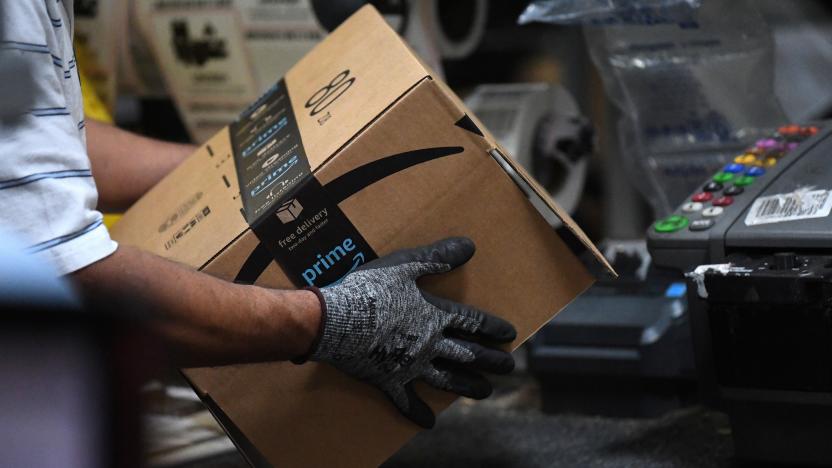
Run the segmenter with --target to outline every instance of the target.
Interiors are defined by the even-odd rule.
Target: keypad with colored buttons
[[[832,213],[816,211],[815,216],[805,216],[807,202],[817,211],[822,204],[825,211],[832,202],[832,152],[832,120],[823,123],[821,129],[812,125],[785,125],[770,136],[757,141],[713,166],[713,172],[701,174],[702,184],[692,187],[686,199],[680,200],[676,209],[650,227],[645,238],[654,265],[687,272],[700,265],[726,263],[731,253],[772,249],[825,249],[832,243]],[[820,195],[814,201],[806,202],[790,192],[803,188]],[[713,152],[692,152],[679,156],[686,158],[713,158]],[[784,193],[786,201],[780,202]]]
[[[773,136],[756,141],[753,145],[734,157],[732,162],[726,165],[705,182],[702,187],[680,206],[677,213],[656,222],[653,227],[654,232],[662,234],[673,234],[685,230],[696,232],[706,231],[714,226],[727,209],[731,208],[758,179],[765,176],[767,172],[774,169],[782,159],[799,146],[801,142],[814,135],[819,131],[817,126],[786,125],[779,128]]]

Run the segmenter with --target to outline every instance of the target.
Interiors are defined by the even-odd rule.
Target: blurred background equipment
[[[824,2],[814,1],[796,1],[762,0],[755,3],[772,31],[775,45],[775,92],[789,121],[804,122],[826,118],[832,113],[832,91],[827,84],[827,78],[832,71],[832,15]]]
[[[122,43],[122,32],[126,30],[128,22],[127,0],[114,0],[108,1],[86,0],[75,2],[74,43],[77,63],[85,69],[83,85],[94,91],[109,113],[113,113],[118,93],[118,65],[120,53],[119,47]]]
[[[422,0],[414,3],[428,12],[422,14],[428,24],[426,34],[436,38],[441,58],[456,60],[467,57],[477,49],[485,32],[488,4],[488,0],[441,1],[437,0],[427,1]]]
[[[478,47],[484,35],[488,10],[487,0],[478,0],[451,2],[435,0],[316,1],[300,0],[273,2],[258,0],[210,0],[199,2],[157,2],[149,0],[119,0],[120,9],[110,5],[111,18],[119,12],[130,11],[130,18],[121,23],[139,30],[114,41],[124,53],[120,63],[125,89],[140,94],[155,95],[168,93],[172,96],[190,137],[196,141],[204,141],[236,117],[244,107],[267,89],[331,30],[364,4],[371,3],[383,14],[393,28],[405,37],[431,68],[442,74],[442,59],[463,59]],[[98,11],[98,20],[104,20],[106,12]],[[164,90],[158,88],[161,80]]]
[[[606,8],[576,8],[597,2],[535,2],[551,8],[526,11],[522,19],[583,25],[589,51],[601,75],[608,96],[621,112],[617,131],[622,157],[627,161],[631,177],[640,177],[639,187],[657,215],[666,215],[704,177],[728,161],[734,152],[784,121],[785,117],[774,91],[774,42],[762,16],[749,1],[713,2],[667,0],[619,3],[611,2]],[[560,11],[553,11],[552,4],[561,5]]]

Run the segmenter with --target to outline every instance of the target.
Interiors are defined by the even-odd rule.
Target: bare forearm
[[[189,269],[156,256],[128,247],[121,247],[113,255],[72,275],[85,292],[108,290],[133,295],[138,294],[152,306],[151,328],[169,343],[176,354],[175,359],[179,365],[210,365],[290,359],[307,353],[317,335],[320,322],[320,305],[313,292],[305,291],[282,291],[229,283]]]
[[[97,121],[89,120],[86,125],[88,153],[92,164],[92,169],[99,193],[99,208],[105,211],[121,210],[127,208],[139,198],[194,151],[196,147],[192,145],[165,142],[137,135]]]

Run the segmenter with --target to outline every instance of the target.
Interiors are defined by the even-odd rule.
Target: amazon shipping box
[[[606,266],[604,260],[582,232],[512,160],[454,94],[426,68],[371,6],[358,11],[291,69],[286,76],[133,206],[112,230],[113,238],[227,280],[278,288],[328,285],[362,264],[394,250],[426,244],[448,236],[469,236],[477,244],[477,253],[469,263],[454,272],[425,279],[423,286],[433,293],[482,308],[510,320],[519,331],[513,349],[529,337],[595,280],[566,245],[582,245]],[[416,433],[419,428],[402,417],[379,391],[322,364],[265,363],[248,365],[187,369],[183,372],[252,464],[281,466],[377,466]],[[558,235],[531,204],[532,199],[556,213],[568,229]],[[418,390],[437,411],[453,402],[454,396],[422,386]]]

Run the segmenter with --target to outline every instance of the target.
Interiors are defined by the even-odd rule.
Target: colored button
[[[683,282],[674,282],[676,283],[671,283],[668,287],[665,292],[665,297],[670,298],[683,298],[686,294],[686,284]]]
[[[792,151],[798,147],[800,143],[796,142],[788,142],[786,146],[786,151]]]
[[[702,211],[702,215],[706,217],[716,217],[722,214],[724,210],[722,207],[717,206],[713,206],[707,208]]]
[[[799,131],[799,127],[796,125],[785,125],[787,126],[782,126],[778,128],[777,132],[782,135],[788,135],[793,134]]]
[[[706,192],[713,192],[721,190],[723,187],[723,185],[719,183],[715,182],[711,181],[713,182],[708,182],[702,189]]]
[[[738,178],[734,183],[736,185],[742,187],[750,185],[755,182],[755,177],[747,175]]]
[[[688,218],[678,215],[672,215],[664,219],[657,221],[654,226],[655,231],[659,233],[672,233],[680,230],[688,226],[689,222]]]
[[[712,201],[712,205],[715,206],[722,206],[722,207],[731,205],[733,202],[733,198],[729,196],[722,196]]]
[[[761,152],[757,150],[753,150],[751,151],[747,151],[743,154],[743,158],[744,164],[751,162],[757,159],[757,158],[761,153]]]
[[[744,164],[734,163],[728,165],[723,168],[723,172],[730,173],[737,173],[742,172],[745,168]]]
[[[706,202],[712,199],[714,195],[710,192],[701,192],[692,196],[691,200],[694,202]]]
[[[689,202],[682,205],[682,211],[687,212],[696,212],[702,210],[703,206],[703,204],[698,202]]]
[[[801,136],[812,136],[816,134],[817,132],[817,127],[812,126],[810,127],[801,127],[800,132]]]
[[[730,182],[734,177],[734,174],[724,172],[720,172],[716,174],[715,174],[713,178],[713,181],[720,183]]]
[[[738,164],[747,164],[755,160],[756,160],[756,156],[753,154],[747,153],[736,156],[733,161]]]
[[[763,166],[766,167],[772,167],[776,165],[778,161],[776,158],[772,157],[767,157],[763,162]]]
[[[766,138],[768,139],[763,139],[756,142],[755,145],[757,147],[765,150],[772,149],[778,146],[778,144],[777,140],[770,138]]]
[[[732,186],[727,188],[723,191],[723,195],[730,196],[734,196],[742,194],[744,190],[743,188],[735,185]]]
[[[714,221],[711,219],[698,219],[700,220],[695,220],[691,222],[689,227],[690,231],[703,231],[709,229],[714,225]]]
[[[760,167],[751,167],[746,171],[746,175],[754,177],[758,177],[763,175],[764,173],[765,175],[765,169],[764,169]]]

